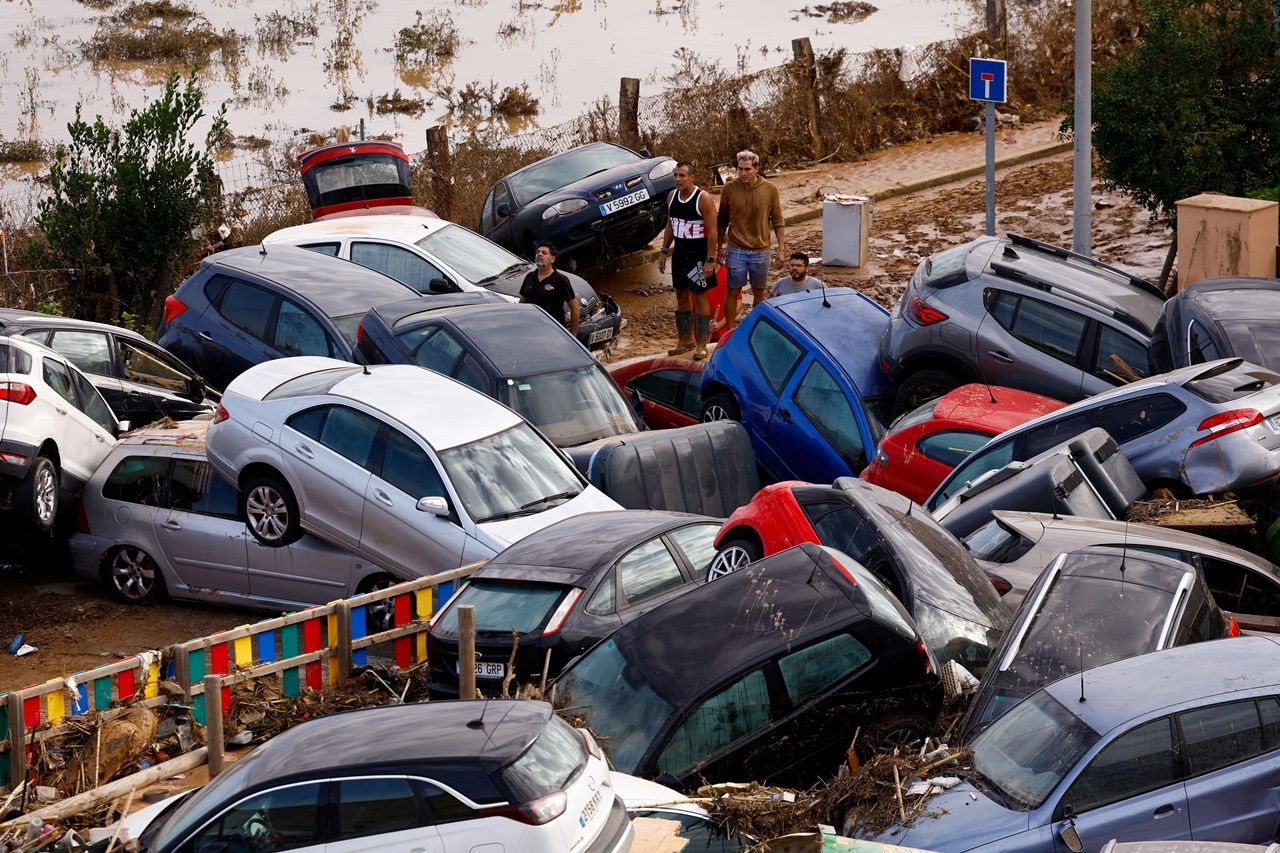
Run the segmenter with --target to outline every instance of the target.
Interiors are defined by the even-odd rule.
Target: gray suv
[[[879,343],[880,365],[892,381],[899,383],[896,410],[905,411],[966,382],[977,381],[1017,388],[1072,402],[1147,375],[1149,339],[1163,307],[1163,295],[1154,284],[1097,261],[1029,238],[1012,235],[1004,238],[984,237],[925,258],[914,273]]]

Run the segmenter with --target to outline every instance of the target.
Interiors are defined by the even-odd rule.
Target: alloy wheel
[[[258,485],[248,493],[245,503],[245,511],[248,522],[258,536],[266,541],[275,541],[283,537],[289,525],[289,508],[283,496],[275,489],[267,485]]]
[[[712,561],[708,570],[708,580],[716,579],[746,566],[752,562],[752,555],[743,548],[736,545],[731,545],[716,554]]]
[[[118,551],[112,561],[110,569],[112,583],[121,596],[129,601],[138,602],[147,600],[154,594],[156,586],[156,568],[150,557],[139,548],[127,546]]]
[[[36,476],[34,487],[36,520],[44,528],[50,527],[53,523],[57,505],[57,483],[55,469],[49,465],[44,465],[35,472]]]

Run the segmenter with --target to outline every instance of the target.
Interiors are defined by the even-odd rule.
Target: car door
[[[350,258],[354,263],[376,270],[413,288],[420,293],[457,292],[461,290],[447,274],[420,254],[405,247],[385,242],[369,240],[352,240],[349,245]],[[432,281],[445,282],[436,289],[432,289]]]
[[[416,788],[420,783],[402,776],[382,776],[336,780],[333,784],[334,812],[334,829],[332,838],[324,847],[325,853],[378,853],[391,850],[412,851],[416,853],[449,853],[422,798],[418,796]]]
[[[776,406],[768,426],[768,444],[776,451],[786,477],[818,483],[829,482],[839,476],[856,475],[865,465],[868,447],[873,446],[869,432],[861,421],[857,395],[834,373],[814,358],[808,356],[793,374]]]
[[[347,406],[329,405],[305,410],[290,417],[280,435],[280,445],[288,481],[295,491],[303,523],[336,543],[360,548],[364,506],[371,475],[369,468],[381,422],[369,414]]]
[[[436,463],[429,452],[408,434],[387,424],[382,430],[380,453],[366,487],[361,542],[362,552],[378,555],[381,561],[416,576],[433,574],[461,566],[468,537],[458,522],[454,499],[445,486]],[[416,508],[420,498],[443,497],[451,508],[450,516],[444,517]]]
[[[105,332],[75,329],[54,329],[46,344],[72,363],[90,378],[119,420],[129,420],[138,426],[143,423],[131,409],[113,365],[110,338]]]
[[[82,487],[114,446],[114,420],[104,401],[88,381],[75,370],[59,360],[46,356],[41,359],[43,380],[58,396],[52,403],[56,416],[49,425],[49,433],[59,448],[60,463],[64,473],[74,479],[76,488]]]
[[[777,479],[787,479],[789,468],[784,461],[781,448],[775,448],[769,438],[770,423],[779,400],[795,370],[805,355],[803,348],[768,319],[760,318],[748,331],[747,350],[751,356],[737,365],[743,386],[739,403],[742,422],[750,435],[758,462]]]
[[[644,401],[644,419],[650,428],[663,429],[684,426],[699,422],[699,398],[698,389],[691,380],[700,380],[701,373],[672,369],[663,369],[644,374],[633,379],[626,387],[634,393],[639,393]]]
[[[1096,323],[1097,341],[1094,350],[1091,370],[1085,375],[1081,391],[1086,395],[1092,395],[1148,376],[1150,372],[1149,346],[1129,335],[1104,323]]]
[[[1265,843],[1271,839],[1277,824],[1277,812],[1280,807],[1280,743],[1280,705],[1273,696],[1256,702],[1252,699],[1185,711],[1177,715],[1187,772],[1186,791],[1192,837],[1197,840]]]
[[[1080,368],[1080,357],[1090,322],[1085,316],[1040,299],[994,288],[984,290],[984,302],[987,308],[976,334],[977,356],[981,377],[984,381],[1030,391],[1069,402],[1081,399],[1084,375]]]
[[[315,536],[306,535],[287,548],[267,547],[251,535],[245,534],[248,560],[249,592],[255,603],[290,610],[323,604],[355,594],[354,576],[358,567],[364,565],[354,553]]]
[[[1098,752],[1073,781],[1055,809],[1053,828],[1055,850],[1062,853],[1071,851],[1062,837],[1063,830],[1073,826],[1086,851],[1100,850],[1111,839],[1127,841],[1188,839],[1191,835],[1186,791],[1182,782],[1182,768],[1174,749],[1174,734],[1171,718],[1165,717],[1136,726],[1120,734]]]
[[[295,301],[285,298],[280,303],[271,333],[271,343],[279,357],[304,356],[319,356],[350,360],[349,353],[326,330],[325,326],[311,311]]]
[[[747,673],[695,704],[669,735],[657,753],[655,776],[668,775],[675,778],[761,779],[766,773],[753,772],[752,762],[744,757],[742,748],[766,733],[774,717],[772,693],[763,667]],[[767,772],[767,767],[758,768]]]
[[[319,853],[324,850],[324,814],[327,808],[324,782],[308,781],[283,785],[243,797],[210,817],[179,849],[183,851],[239,851],[286,850]]]
[[[175,575],[198,598],[211,598],[233,601],[250,593],[247,563],[247,541],[252,538],[237,513],[237,493],[235,488],[215,474],[207,461],[197,456],[174,454],[169,474],[168,502],[155,517],[155,535]]]
[[[139,414],[128,416],[134,425],[141,425],[165,416],[179,420],[187,419],[210,408],[208,404],[196,402],[193,393],[197,386],[197,377],[163,350],[148,343],[115,336],[120,379],[128,409]],[[199,397],[203,398],[203,389],[201,384]]]
[[[1183,449],[1189,441],[1180,442],[1164,428],[1187,411],[1185,404],[1170,394],[1156,392],[1096,407],[1088,413],[1093,426],[1102,427],[1113,437],[1122,450],[1125,457],[1144,480],[1163,478],[1180,480]]]
[[[282,355],[269,342],[276,317],[280,298],[269,290],[243,280],[218,277],[208,283],[205,289],[211,300],[218,317],[215,327],[197,332],[203,352],[202,369],[210,376],[222,375],[227,382],[251,366]]]

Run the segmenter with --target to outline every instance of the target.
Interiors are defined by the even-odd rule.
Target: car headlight
[[[575,198],[559,202],[547,208],[541,217],[545,220],[549,220],[561,215],[573,213],[587,207],[588,203],[585,199]]]
[[[652,167],[648,174],[649,179],[656,180],[664,177],[673,173],[676,166],[676,161],[672,159],[666,159]]]

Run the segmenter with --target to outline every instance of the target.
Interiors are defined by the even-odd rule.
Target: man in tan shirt
[[[738,179],[725,185],[719,204],[717,228],[720,263],[726,267],[727,293],[725,303],[726,331],[736,326],[742,288],[750,283],[755,305],[764,302],[771,257],[773,266],[781,267],[786,256],[785,229],[780,197],[776,186],[759,175],[759,156],[750,150],[742,150],[737,155]],[[771,230],[777,241],[776,253],[770,252]]]

